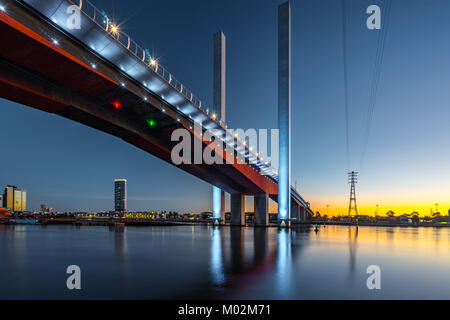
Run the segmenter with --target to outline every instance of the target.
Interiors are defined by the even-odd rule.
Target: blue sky
[[[372,4],[384,5],[382,1],[347,0],[348,31],[347,37],[350,131],[350,167],[347,167],[345,131],[341,2],[334,0],[293,0],[292,5],[292,181],[298,180],[298,188],[314,208],[323,211],[327,203],[333,213],[345,210],[349,189],[346,178],[347,169],[361,171],[357,192],[361,210],[372,214],[377,203],[383,209],[419,207],[423,210],[438,202],[444,212],[449,208],[450,180],[449,159],[450,44],[448,40],[450,5],[449,1],[403,0],[393,1],[377,98],[366,157],[361,167],[362,139],[368,105],[367,98],[379,33],[366,28],[366,8]],[[113,178],[128,178],[129,209],[140,210],[144,209],[190,211],[211,210],[211,189],[209,185],[118,139],[71,121],[0,99],[0,147],[4,156],[0,158],[0,187],[13,183],[27,190],[31,210],[45,203],[57,210],[111,210],[113,205]],[[212,105],[212,34],[222,29],[227,36],[227,124],[234,128],[277,128],[276,34],[278,1],[186,1],[92,0],[94,4],[122,22],[122,29],[160,58],[160,62],[201,99]]]

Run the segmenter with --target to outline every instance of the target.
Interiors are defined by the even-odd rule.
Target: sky
[[[366,8],[373,3],[383,7],[383,1],[347,0],[347,54],[349,141],[349,158],[346,153],[346,123],[345,119],[343,45],[341,0],[295,0],[291,2],[292,12],[292,182],[316,212],[344,215],[348,209],[349,189],[346,172],[353,170],[360,172],[356,188],[359,214],[374,214],[377,203],[380,215],[391,209],[399,214],[415,210],[427,215],[438,204],[439,211],[446,214],[450,206],[450,127],[450,43],[448,39],[450,2],[442,0],[394,0],[392,5],[379,84],[366,154],[361,162],[368,107],[368,97],[380,31],[366,29]],[[181,212],[211,211],[212,194],[210,185],[116,138],[64,118],[0,99],[0,189],[11,183],[28,190],[28,209],[38,209],[43,202],[59,211],[97,211],[113,209],[113,179],[128,178],[128,210],[175,210]],[[136,42],[149,49],[172,74],[206,103],[212,106],[212,35],[220,29],[226,34],[227,42],[227,125],[233,128],[277,128],[277,7],[281,1],[243,0],[124,1],[90,0],[93,4],[109,13]]]

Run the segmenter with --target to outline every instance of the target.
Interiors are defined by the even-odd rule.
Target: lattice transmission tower
[[[355,215],[358,215],[357,207],[356,198],[355,184],[357,183],[357,178],[358,172],[353,171],[348,173],[348,183],[351,185],[350,190],[350,196],[349,207],[348,216],[352,216],[351,215],[353,209]]]

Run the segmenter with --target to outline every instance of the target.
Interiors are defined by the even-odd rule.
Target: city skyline
[[[393,206],[377,204],[373,206],[358,205],[358,215],[381,216],[386,216],[386,213],[393,211],[397,217],[404,214],[410,214],[416,212],[421,216],[431,216],[438,211],[443,216],[450,215],[450,209],[438,203],[432,204],[424,204],[422,207],[409,205],[399,205]],[[184,212],[200,213],[205,212],[212,212],[211,208],[196,212],[192,211],[187,208],[183,210],[175,210],[163,208],[156,209],[151,207],[143,208],[139,208],[127,210],[127,203],[128,198],[127,193],[125,199],[121,199],[121,195],[117,196],[117,183],[125,180],[125,194],[127,187],[127,179],[114,179],[115,186],[113,194],[111,197],[111,208],[96,209],[88,210],[59,210],[56,208],[55,212],[106,212],[119,211],[130,212],[147,211]],[[330,217],[335,216],[348,216],[348,208],[334,208],[328,204],[322,210],[313,210],[315,213],[319,212],[322,216],[327,215]],[[47,208],[47,204],[42,204],[32,206],[27,210],[15,210],[18,211],[27,211],[36,212],[40,207],[42,212],[49,210],[53,213],[53,208]],[[0,203],[3,207],[8,208],[3,201],[6,200],[5,194],[8,187],[12,187],[25,193],[25,209],[27,201],[26,191],[11,185],[7,185],[5,189],[5,193],[0,195]],[[246,212],[253,212],[253,208],[251,196],[246,196]],[[226,195],[226,200],[225,211],[230,212],[229,195]],[[271,202],[270,213],[277,213],[276,203]],[[125,210],[120,209],[117,204],[117,201],[124,201],[125,205]],[[135,200],[137,198],[131,197]],[[42,209],[44,206],[46,209]]]
[[[401,2],[394,3],[391,11],[396,21],[391,25],[386,44],[386,53],[370,142],[363,169],[359,168],[360,147],[358,137],[362,130],[366,109],[366,80],[370,78],[371,64],[378,37],[364,28],[366,1],[349,6],[349,78],[351,118],[351,149],[354,154],[350,169],[362,171],[357,188],[359,214],[374,214],[376,204],[398,214],[415,211],[425,215],[438,203],[442,214],[446,214],[450,205],[448,201],[450,173],[447,167],[449,152],[445,147],[449,134],[445,131],[448,95],[445,88],[450,82],[447,74],[436,80],[439,70],[450,68],[445,56],[450,52],[448,44],[436,40],[444,37],[449,25],[444,13],[450,10],[449,4],[438,4],[431,10],[421,1],[410,2],[408,14],[401,11]],[[115,176],[129,177],[131,183],[129,206],[138,210],[146,208],[196,212],[212,210],[210,186],[117,139],[82,125],[9,102],[1,99],[0,106],[4,115],[0,120],[1,135],[9,137],[3,144],[6,150],[15,150],[15,159],[4,158],[1,165],[12,170],[1,170],[0,180],[22,186],[30,192],[30,204],[34,208],[45,202],[62,211],[110,209],[113,201],[107,187]],[[293,124],[293,182],[297,179],[299,188],[314,210],[323,213],[329,210],[330,215],[347,212],[349,187],[346,183],[345,145],[342,97],[342,70],[340,18],[339,6],[330,1],[321,1],[319,5],[292,3],[294,19],[293,32],[293,118],[299,121]],[[212,102],[212,35],[221,28],[228,39],[229,66],[227,123],[235,127],[276,128],[276,51],[276,17],[271,3],[262,5],[253,13],[262,20],[246,22],[246,17],[234,14],[235,21],[226,20],[237,7],[244,12],[253,4],[199,3],[188,6],[207,6],[213,14],[201,20],[200,25],[185,27],[186,39],[177,38],[174,31],[155,32],[148,36],[147,30],[155,30],[159,20],[141,19],[147,14],[153,17],[146,4],[136,2],[142,9],[138,19],[128,19],[133,15],[125,4],[116,4],[115,12],[124,29],[156,52],[163,64],[203,99]],[[185,52],[186,59],[178,59],[179,50],[194,40],[199,43],[199,49]],[[157,12],[173,8],[171,4],[152,4]],[[94,1],[98,6],[112,12],[109,1]],[[407,23],[415,18],[421,21],[420,27]],[[245,91],[240,87],[252,83],[251,90]],[[91,184],[87,190],[82,190],[86,180]],[[412,36],[409,40],[401,37],[406,32]]]

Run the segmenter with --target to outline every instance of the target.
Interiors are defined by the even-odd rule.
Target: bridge
[[[184,128],[190,132],[194,144],[199,143],[203,148],[211,148],[211,142],[203,137],[203,132],[210,130],[226,133],[227,125],[208,107],[145,50],[124,33],[103,13],[86,0],[73,1],[65,0],[0,0],[0,42],[2,46],[0,53],[0,97],[75,121],[120,138],[130,144],[174,165],[171,158],[171,150],[177,144],[170,139],[175,129]],[[278,201],[280,176],[276,169],[252,150],[243,140],[227,137],[221,146],[232,146],[232,157],[245,159],[245,163],[203,164],[181,164],[177,167],[231,195],[231,224],[245,225],[245,195],[253,195],[255,200],[255,222],[260,225],[268,225],[268,198]],[[301,221],[311,212],[309,205],[294,188],[290,186],[290,213],[286,220]],[[75,14],[78,9],[81,28],[74,27],[67,22],[70,14]],[[215,148],[216,152],[225,159],[228,152]],[[202,126],[200,135],[194,129],[196,125]],[[219,215],[224,220],[224,204]]]

